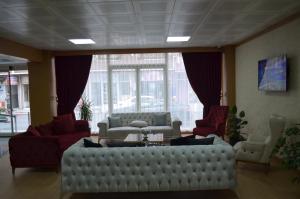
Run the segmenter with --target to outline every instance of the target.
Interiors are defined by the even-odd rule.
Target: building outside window
[[[29,90],[28,71],[23,70],[21,71],[11,71],[11,81],[9,83],[8,73],[6,72],[1,72],[0,75],[0,135],[10,133],[12,132],[11,126],[11,122],[10,113],[11,113],[10,106],[10,101],[9,84],[11,84],[11,94],[12,100],[11,98],[12,106],[13,110],[12,110],[14,121],[14,132],[22,132],[26,130],[30,123],[30,111],[29,94]]]
[[[83,95],[88,97],[92,104],[93,118],[91,123],[92,131],[97,132],[98,130],[97,123],[106,118],[109,114],[117,112],[150,112],[167,111],[171,112],[172,118],[178,118],[183,122],[182,129],[192,129],[195,125],[195,120],[202,118],[203,105],[200,102],[192,89],[187,78],[182,58],[181,53],[152,53],[148,54],[132,54],[110,55],[94,55],[89,78]],[[79,110],[77,107],[76,114],[79,115]]]

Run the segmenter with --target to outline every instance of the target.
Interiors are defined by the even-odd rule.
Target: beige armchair
[[[234,147],[234,149],[236,153],[236,161],[242,161],[258,163],[264,164],[269,166],[271,153],[276,144],[277,141],[283,132],[286,120],[284,117],[277,115],[272,115],[269,121],[270,130],[267,135],[263,135],[258,133],[251,134],[246,141],[242,141],[237,143]]]

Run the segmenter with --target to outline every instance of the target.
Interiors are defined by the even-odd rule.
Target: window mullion
[[[141,110],[141,106],[140,102],[141,104],[140,88],[140,70],[137,66],[136,69],[136,100],[137,112],[140,112]]]
[[[169,54],[165,53],[165,64],[163,69],[164,73],[164,111],[168,111],[168,55]]]
[[[107,61],[108,77],[108,85],[107,83],[108,87],[108,112],[110,116],[112,113],[113,104],[112,95],[112,70],[110,66],[110,60],[109,62],[110,56],[109,54],[108,57]]]

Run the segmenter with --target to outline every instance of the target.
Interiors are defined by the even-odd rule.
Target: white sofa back
[[[192,190],[225,189],[230,189],[236,187],[235,159],[232,147],[216,137],[213,145],[173,146],[142,147],[100,148],[84,148],[82,139],[73,145],[64,152],[62,160],[62,192],[122,192],[169,191]]]
[[[140,120],[145,121],[147,122],[149,126],[151,126],[153,125],[154,115],[157,114],[161,114],[165,113],[166,114],[167,126],[171,126],[171,117],[170,112],[141,112],[139,113],[112,113],[111,117],[120,117],[122,122],[122,126],[128,126],[130,122],[131,122],[134,120]]]

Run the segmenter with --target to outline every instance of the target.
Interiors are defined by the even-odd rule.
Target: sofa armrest
[[[90,132],[89,124],[88,121],[84,120],[76,120],[75,123],[75,127],[76,131],[80,132],[81,131],[86,131]]]
[[[172,127],[174,132],[174,136],[180,136],[181,133],[180,128],[181,124],[182,126],[182,121],[180,121],[180,120],[176,118],[176,120],[175,118],[172,122]]]
[[[36,136],[26,135],[26,133],[22,133],[22,134],[11,137],[9,141],[9,150],[11,163],[12,167],[26,166],[41,165],[59,165],[60,160],[62,156],[63,151],[60,150],[58,141],[57,136]]]
[[[241,150],[245,151],[249,151],[254,152],[254,151],[259,152],[263,152],[265,145],[264,143],[260,143],[254,142],[253,142],[246,141],[242,142],[241,146]]]
[[[105,119],[103,120],[96,125],[99,127],[99,134],[106,135],[107,133],[108,127],[109,129],[109,124],[108,119]]]

